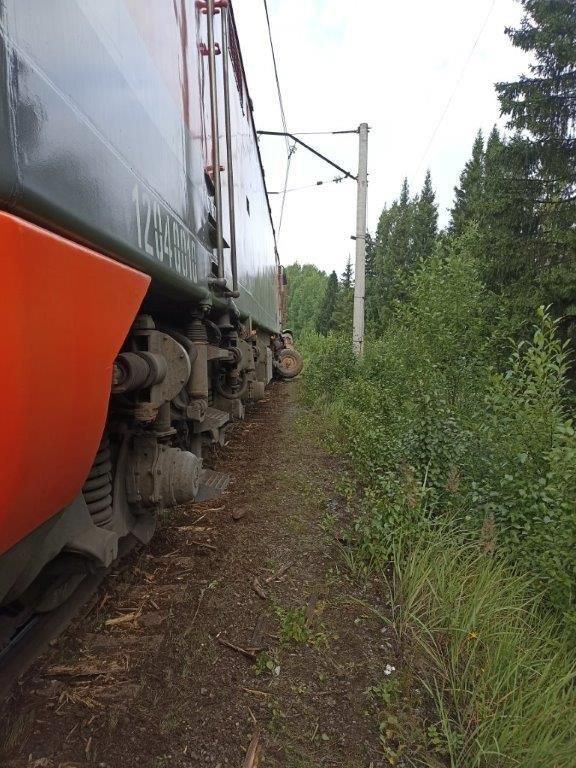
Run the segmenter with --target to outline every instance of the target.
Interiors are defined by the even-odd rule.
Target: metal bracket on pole
[[[287,137],[296,143],[302,146],[315,155],[342,173],[346,177],[357,181],[357,177],[346,170],[294,135],[286,132],[268,131],[257,131],[257,135],[274,136]]]

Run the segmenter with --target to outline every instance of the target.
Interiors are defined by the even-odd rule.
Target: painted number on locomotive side
[[[165,264],[193,282],[198,282],[196,255],[196,243],[189,231],[160,203],[152,198],[148,192],[140,190],[139,186],[135,184],[132,196],[135,207],[138,247],[148,255]]]

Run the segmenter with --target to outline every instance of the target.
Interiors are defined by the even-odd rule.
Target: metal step
[[[196,428],[197,432],[208,433],[212,442],[219,442],[223,445],[223,439],[225,430],[224,427],[231,421],[230,416],[227,412],[211,407],[209,407],[203,420]]]
[[[217,498],[227,487],[230,480],[230,476],[224,473],[208,469],[204,469],[201,474],[199,490],[195,500],[199,502],[211,500]]]

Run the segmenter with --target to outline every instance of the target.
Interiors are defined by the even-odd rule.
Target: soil
[[[377,768],[384,765],[378,705],[369,689],[380,684],[395,656],[378,610],[385,602],[385,589],[377,582],[355,577],[346,566],[340,539],[349,522],[347,506],[337,491],[343,468],[316,441],[295,395],[296,383],[277,383],[235,428],[226,446],[214,455],[214,467],[231,473],[229,490],[215,502],[192,505],[167,513],[151,545],[132,554],[105,582],[89,612],[69,628],[20,683],[3,717],[0,739],[0,765],[9,767],[64,768],[95,766],[105,768],[180,766],[306,768]]]

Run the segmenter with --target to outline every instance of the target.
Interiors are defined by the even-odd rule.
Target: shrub
[[[540,310],[532,342],[520,344],[499,372],[505,321],[495,309],[495,298],[482,286],[474,260],[457,248],[445,254],[438,253],[420,266],[410,282],[407,301],[398,305],[379,339],[368,339],[363,362],[355,363],[348,340],[331,334],[328,338],[310,337],[306,341],[305,393],[308,401],[323,409],[334,446],[348,457],[363,497],[355,529],[359,554],[367,564],[383,564],[389,559],[396,539],[418,532],[421,522],[440,515],[467,524],[471,538],[477,540],[487,525],[492,527],[493,546],[521,566],[537,591],[545,590],[547,604],[562,614],[567,623],[576,625],[576,434],[567,408],[567,349],[557,340],[556,325],[545,310]]]

